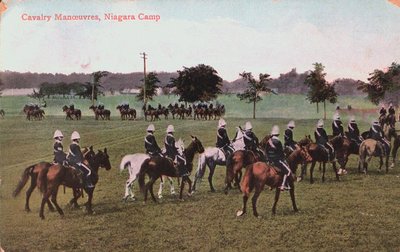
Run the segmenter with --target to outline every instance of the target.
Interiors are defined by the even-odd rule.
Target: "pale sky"
[[[395,61],[400,62],[400,8],[386,0],[309,0],[195,1],[173,0],[105,1],[7,0],[8,10],[1,16],[0,35],[0,70],[53,73],[90,72],[100,70],[125,73],[143,71],[143,61],[139,53],[144,52],[148,54],[147,71],[163,71],[172,72],[200,64],[207,64],[215,68],[223,79],[230,81],[238,79],[241,72],[250,71],[256,76],[260,73],[268,73],[274,78],[296,67],[299,73],[312,69],[312,63],[319,62],[326,66],[327,80],[333,80],[339,77],[366,80],[369,73],[376,69],[383,69]],[[98,15],[102,21],[55,21],[55,14],[74,15]],[[116,15],[135,15],[136,21],[105,21],[104,13],[112,13]],[[23,21],[28,15],[35,16],[40,14],[52,16],[50,21]],[[159,22],[137,20],[140,13],[160,16]]]

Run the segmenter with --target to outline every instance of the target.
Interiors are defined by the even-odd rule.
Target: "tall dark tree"
[[[251,72],[244,72],[239,75],[244,79],[244,80],[248,82],[248,88],[242,93],[237,95],[240,99],[241,100],[246,100],[247,103],[253,103],[253,119],[255,119],[256,113],[256,103],[262,100],[262,97],[260,96],[261,92],[273,93],[276,94],[273,90],[267,87],[268,82],[271,81],[270,75],[268,74],[264,74],[260,73],[259,75],[259,79],[258,81],[253,77]]]
[[[325,79],[326,73],[323,72],[325,67],[320,63],[314,63],[314,70],[309,72],[304,82],[304,84],[308,86],[309,90],[307,94],[307,99],[312,103],[316,103],[317,107],[317,114],[319,111],[319,103],[324,103],[324,119],[326,119],[326,99],[331,103],[336,103],[338,95],[335,90],[335,84],[329,84]]]
[[[191,103],[198,101],[208,101],[212,100],[216,98],[218,94],[221,94],[222,78],[218,76],[217,71],[213,67],[203,64],[197,65],[199,66],[189,68],[185,67],[182,71],[178,71],[178,78],[171,78],[171,84],[168,85],[168,87],[176,88],[175,92],[180,96],[179,100]]]
[[[387,71],[380,70],[376,69],[371,73],[369,74],[368,83],[365,83],[360,81],[358,89],[363,91],[363,92],[367,93],[369,99],[372,103],[377,104],[382,101],[391,102],[395,104],[395,105],[399,105],[400,97],[400,64],[393,62],[387,69]]]
[[[137,100],[141,101],[148,100],[153,100],[153,97],[156,95],[158,86],[157,83],[160,83],[160,80],[158,78],[156,73],[152,72],[150,72],[146,77],[146,84],[145,82],[146,90],[146,99],[143,98],[145,98],[144,93],[144,89],[142,86],[140,89],[140,93],[136,96]]]
[[[34,99],[38,100],[40,102],[45,102],[44,98],[45,96],[41,91],[40,89],[38,92],[34,89],[33,88],[33,92],[32,94],[28,94],[27,96]]]
[[[83,85],[84,89],[85,90],[81,92],[76,95],[82,96],[85,98],[89,98],[91,99],[93,104],[94,104],[94,100],[97,100],[99,94],[104,94],[100,89],[100,88],[104,88],[101,84],[101,79],[109,74],[107,71],[98,71],[92,73],[92,82],[87,82]]]

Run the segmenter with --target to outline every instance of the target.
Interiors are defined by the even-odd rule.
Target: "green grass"
[[[237,191],[231,191],[227,196],[223,194],[225,167],[218,167],[214,176],[215,193],[211,193],[205,177],[196,194],[182,202],[168,194],[168,185],[164,193],[164,199],[158,204],[149,201],[147,205],[142,204],[142,197],[136,184],[135,189],[139,201],[125,203],[121,201],[124,191],[125,182],[128,177],[127,171],[120,173],[118,168],[122,155],[144,151],[143,140],[148,123],[143,121],[121,121],[115,117],[110,121],[95,121],[93,116],[84,116],[82,121],[66,121],[61,113],[51,114],[42,121],[28,121],[18,113],[26,99],[22,97],[13,99],[2,97],[0,107],[16,111],[0,121],[0,229],[1,247],[7,251],[164,251],[168,250],[211,251],[221,250],[232,251],[350,251],[400,251],[400,207],[400,168],[398,164],[388,175],[376,172],[377,160],[373,159],[368,176],[357,174],[356,164],[357,160],[353,155],[349,163],[350,174],[341,178],[341,182],[336,182],[331,167],[327,169],[326,183],[322,183],[317,168],[315,173],[316,183],[310,186],[307,180],[296,184],[296,196],[299,212],[293,214],[288,193],[282,193],[275,217],[271,215],[274,192],[266,189],[259,198],[258,209],[263,218],[255,219],[250,213],[238,219],[234,214],[241,207],[242,197]],[[57,127],[65,134],[64,147],[69,146],[69,137],[73,130],[79,130],[83,146],[94,145],[95,149],[108,148],[112,167],[110,171],[101,170],[94,197],[94,209],[96,214],[89,216],[82,210],[69,210],[66,205],[71,196],[71,190],[59,193],[59,203],[65,211],[65,218],[61,219],[58,214],[45,211],[46,220],[42,221],[38,216],[40,195],[36,190],[31,197],[31,214],[24,211],[25,189],[15,200],[11,195],[23,170],[29,165],[43,160],[50,161],[52,157],[52,134]],[[188,142],[192,133],[198,136],[204,146],[214,146],[217,121],[169,120],[155,121],[157,141],[162,144],[166,126],[171,123],[175,125],[177,137],[182,137]],[[269,133],[272,125],[277,124],[284,129],[288,119],[282,118],[252,120],[255,133],[260,138]],[[296,119],[295,139],[299,139],[305,134],[312,134],[315,126],[315,119]],[[227,118],[229,136],[233,135],[235,125],[244,125],[246,119]],[[49,100],[47,111],[59,111],[52,106],[66,104],[61,100]],[[117,104],[122,97],[109,97],[106,104]],[[360,122],[361,131],[370,127],[366,122]],[[299,115],[286,114],[287,118],[299,118]],[[78,201],[82,204],[85,198]]]

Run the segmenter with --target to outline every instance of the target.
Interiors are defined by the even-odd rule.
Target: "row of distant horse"
[[[34,104],[26,104],[23,108],[23,112],[25,113],[26,117],[26,119],[31,120],[41,120],[44,118],[45,114],[44,110],[40,107],[43,107],[41,106]],[[46,106],[42,106],[44,107]]]

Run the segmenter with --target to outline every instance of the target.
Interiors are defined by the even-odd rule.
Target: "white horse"
[[[212,178],[216,167],[218,165],[222,166],[226,165],[226,159],[225,155],[221,149],[216,147],[205,147],[205,152],[199,155],[198,164],[197,170],[195,174],[194,183],[192,189],[193,193],[196,189],[196,183],[198,182],[200,183],[204,175],[206,167],[207,166],[209,167],[210,171],[208,178],[209,183],[211,191],[215,192],[212,182]],[[233,148],[233,152],[239,150],[243,150],[245,146],[243,138],[243,133],[241,129],[237,126],[236,137],[232,142],[231,147]]]
[[[136,180],[142,164],[145,160],[150,158],[149,154],[141,153],[137,153],[135,154],[131,154],[125,155],[122,159],[120,163],[120,169],[121,173],[124,169],[128,168],[129,173],[129,177],[126,182],[125,189],[125,194],[123,198],[124,201],[127,201],[129,198],[134,201],[136,200],[133,189],[133,184]],[[158,193],[158,197],[162,199],[163,180],[166,178],[169,180],[170,185],[170,189],[171,195],[176,195],[175,191],[173,181],[171,177],[162,177],[161,180],[160,187]],[[176,145],[178,152],[181,152],[183,148],[183,142],[180,138]]]

